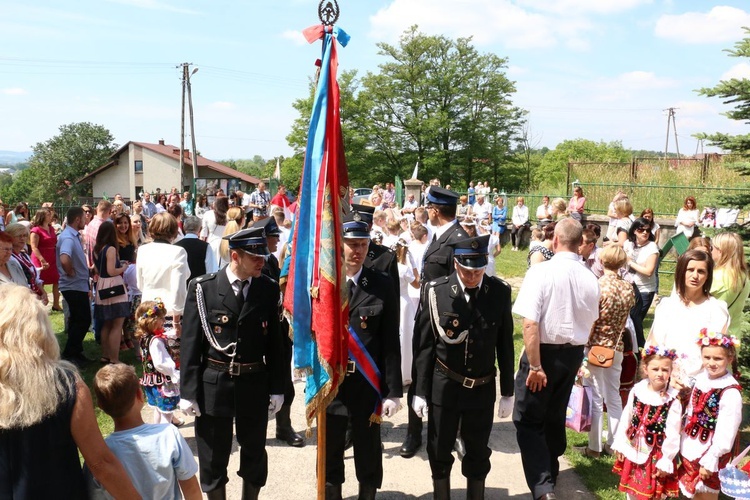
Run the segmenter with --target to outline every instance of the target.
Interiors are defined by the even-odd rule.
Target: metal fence
[[[733,156],[708,155],[703,158],[672,159],[644,158],[635,158],[628,163],[572,162],[568,164],[567,194],[571,195],[573,185],[581,185],[586,197],[586,208],[588,213],[605,214],[613,197],[619,189],[628,194],[637,213],[648,207],[652,208],[657,216],[673,217],[682,206],[686,196],[695,196],[698,208],[709,205],[716,206],[719,195],[746,192],[750,187],[750,179],[743,176],[733,167],[750,165],[750,161],[744,158]]]

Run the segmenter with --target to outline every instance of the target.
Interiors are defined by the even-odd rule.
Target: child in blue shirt
[[[94,389],[99,407],[114,420],[115,431],[105,439],[106,444],[122,463],[134,485],[143,498],[158,500],[176,499],[201,500],[202,495],[197,477],[198,466],[188,445],[175,426],[167,424],[146,424],[140,415],[145,401],[139,380],[132,366],[121,364],[111,364],[99,369],[94,380]],[[94,478],[86,467],[86,476],[91,499],[108,499],[112,498]]]

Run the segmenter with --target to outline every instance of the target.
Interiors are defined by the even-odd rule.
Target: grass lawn
[[[84,353],[87,358],[95,360],[80,371],[82,377],[91,390],[93,379],[96,373],[102,365],[98,361],[101,355],[101,350],[99,345],[95,342],[93,333],[89,331],[84,340]],[[64,320],[62,312],[51,312],[50,319],[59,344],[61,352],[68,337],[64,332]],[[112,419],[97,407],[95,407],[96,415],[100,430],[105,437],[111,433],[114,427]],[[141,364],[135,357],[135,351],[130,350],[120,352],[120,361],[134,366],[140,377],[142,369]],[[92,388],[92,397],[95,399]]]

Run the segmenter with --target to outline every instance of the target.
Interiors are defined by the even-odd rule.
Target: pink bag
[[[583,386],[577,381],[573,386],[566,411],[566,427],[577,432],[587,432],[591,429],[592,413],[592,409],[591,400],[592,402],[591,388],[587,386]]]

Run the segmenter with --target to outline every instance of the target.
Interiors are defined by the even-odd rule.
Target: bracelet
[[[534,372],[543,371],[542,365],[541,364],[539,365],[529,365],[529,370]]]

